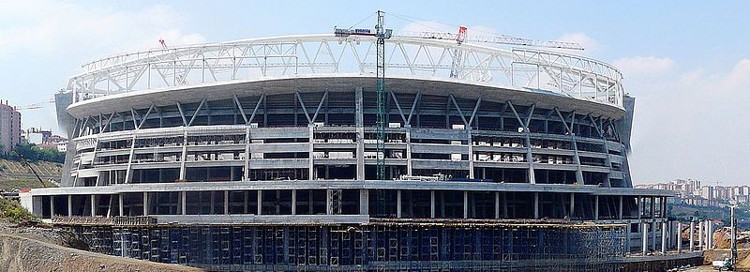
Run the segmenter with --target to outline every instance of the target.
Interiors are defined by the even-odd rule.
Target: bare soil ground
[[[68,271],[72,272],[91,271],[126,271],[130,272],[141,271],[166,271],[170,272],[205,271],[200,269],[176,265],[150,262],[95,253],[69,247],[76,246],[76,241],[72,235],[59,230],[33,227],[18,228],[5,225],[0,227],[0,271],[38,271],[42,272],[51,271]]]

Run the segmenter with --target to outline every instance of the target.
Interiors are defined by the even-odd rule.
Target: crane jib
[[[345,29],[335,28],[334,30],[334,34],[338,37],[343,37],[352,35],[363,36],[376,36],[376,32],[374,30],[368,29]]]

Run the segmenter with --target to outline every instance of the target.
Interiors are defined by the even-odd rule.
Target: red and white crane
[[[572,50],[585,50],[580,44],[574,42],[558,41],[539,41],[503,35],[493,36],[467,36],[467,27],[461,25],[456,34],[444,32],[408,32],[393,36],[399,37],[423,39],[448,40],[455,40],[458,46],[465,42],[471,42],[497,44],[548,48]],[[453,60],[450,78],[458,78],[460,73],[460,69],[462,65],[463,51],[457,46],[453,51]]]

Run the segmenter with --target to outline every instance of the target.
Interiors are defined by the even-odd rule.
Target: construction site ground
[[[731,255],[730,247],[731,245],[729,228],[722,228],[713,233],[713,241],[714,249],[704,251],[704,265],[696,270],[689,270],[692,271],[717,271],[709,265],[713,261],[723,260]],[[739,231],[738,236],[738,254],[737,271],[750,271],[750,232]],[[685,238],[690,237],[687,234]]]
[[[73,234],[65,232],[59,229],[31,227],[17,227],[3,223],[0,227],[0,271],[69,271],[73,272],[88,271],[164,271],[172,272],[195,271],[204,271],[200,269],[176,265],[157,263],[95,253],[75,248],[83,246]]]

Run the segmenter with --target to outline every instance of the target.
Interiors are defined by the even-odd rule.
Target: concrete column
[[[468,218],[468,191],[464,191],[463,198],[463,218]]]
[[[181,213],[182,215],[186,215],[187,213],[187,193],[186,191],[182,191],[180,192],[181,208]]]
[[[131,183],[132,179],[132,171],[133,173],[132,166],[134,158],[135,157],[134,152],[136,141],[136,136],[134,133],[131,140],[131,143],[128,160],[127,167],[125,171],[126,175],[124,183]]]
[[[72,195],[68,195],[67,208],[68,214],[66,215],[71,216],[72,216]]]
[[[90,207],[91,205],[90,214],[93,217],[97,216],[96,215],[96,195],[92,194],[91,196],[90,194]]]
[[[655,197],[652,196],[650,199],[650,205],[651,207],[650,216],[653,220],[655,217]]]
[[[710,236],[709,232],[710,228],[709,226],[710,222],[709,220],[704,220],[704,249],[710,249]]]
[[[629,252],[631,251],[631,235],[632,229],[631,231],[631,226],[630,222],[627,222],[625,228],[625,247],[628,253]]]
[[[502,195],[503,208],[503,212],[502,214],[503,218],[507,218],[509,217],[508,208],[507,193],[505,192],[503,192]]]
[[[500,201],[499,192],[496,191],[495,194],[495,219],[500,218]]]
[[[180,180],[185,180],[186,178],[186,166],[187,154],[188,136],[187,129],[186,127],[183,133],[183,142],[181,155],[180,166]],[[126,182],[130,182],[127,180],[126,178]]]
[[[262,192],[263,191],[259,190],[257,192],[257,209],[256,214],[258,215],[262,215]]]
[[[618,218],[619,220],[623,220],[623,196],[621,195],[620,194],[619,199],[618,214]]]
[[[360,190],[360,215],[369,215],[369,192],[367,189],[364,189]]]
[[[55,212],[54,197],[56,196],[52,195],[49,197],[50,215],[50,219],[56,215]]]
[[[123,196],[125,196],[121,193],[119,194],[118,195],[118,202],[119,216],[125,216],[124,213],[124,200]]]
[[[397,190],[397,218],[401,218],[402,216],[402,192],[401,190]]]
[[[526,159],[529,165],[528,174],[528,180],[530,184],[534,184],[536,183],[534,167],[534,166],[531,143],[529,133],[529,129],[525,127],[524,131],[525,137],[525,145],[527,150]]]
[[[412,172],[413,167],[412,166],[412,162],[411,141],[411,124],[407,124],[403,127],[405,127],[405,131],[406,151],[407,167],[407,175],[413,175]]]
[[[657,223],[656,221],[652,221],[651,224],[652,225],[651,230],[651,248],[654,250],[658,249],[657,248]]]
[[[229,214],[229,191],[224,191],[224,214],[227,215]]]
[[[702,221],[699,222],[698,231],[698,249],[702,251],[703,249],[703,245],[704,233],[703,235],[704,229],[704,222]]]
[[[250,174],[250,159],[251,155],[250,151],[251,135],[250,125],[246,125],[245,138],[245,147],[244,152],[245,156],[244,160],[244,164],[243,181],[247,181],[251,179],[249,178]]]
[[[661,252],[662,254],[666,254],[667,244],[668,233],[667,230],[667,222],[665,221],[663,222],[662,223],[662,230],[661,235],[662,233],[661,242]]]
[[[710,249],[710,237],[709,230],[710,232],[709,224],[709,220],[703,220],[704,224],[703,229],[704,227],[704,234],[703,232],[704,238],[703,236],[704,244],[704,249],[706,250]]]
[[[649,224],[647,223],[642,223],[642,254],[645,256],[648,251],[648,232]]]
[[[468,155],[469,171],[469,176],[470,180],[475,178],[474,167],[474,157],[473,150],[472,131],[471,124],[467,124],[469,125],[466,128],[467,135],[468,151],[469,157]]]
[[[310,180],[313,180],[317,178],[314,175],[315,171],[314,170],[314,160],[313,156],[314,152],[314,124],[308,124],[308,131],[309,135],[308,136],[309,146],[308,165],[308,176]]]
[[[713,228],[711,220],[706,220],[706,229],[707,229],[706,233],[707,249],[713,249]]]
[[[215,191],[211,191],[210,194],[210,214],[215,214]]]
[[[430,192],[430,214],[431,218],[435,218],[436,216],[436,205],[435,200],[436,202],[435,196],[435,192],[436,191],[432,190]]]
[[[694,242],[695,228],[695,221],[691,220],[689,228],[689,252],[693,252],[694,248],[695,240]]]
[[[599,196],[597,195],[594,196],[595,199],[594,204],[595,204],[594,211],[594,220],[599,220]]]
[[[682,226],[681,222],[678,221],[677,224],[676,238],[677,240],[676,247],[678,254],[680,254],[682,250],[682,236],[681,238],[682,230]]]
[[[538,192],[534,192],[534,217],[535,219],[539,219],[540,218],[539,213],[539,194]]]
[[[296,195],[297,191],[294,189],[292,189],[291,192],[291,213],[292,215],[296,215]]]
[[[674,234],[677,233],[677,221],[668,221],[669,223],[669,228],[667,238],[667,249],[675,249],[677,248],[677,244],[675,244],[675,242],[674,238],[675,238]]]
[[[146,216],[148,215],[148,192],[143,192],[143,215]]]
[[[642,218],[643,204],[642,198],[641,196],[637,196],[636,201],[638,211],[637,213],[639,222]]]
[[[576,194],[572,193],[570,195],[570,208],[569,206],[570,211],[569,212],[570,216],[569,216],[571,219],[574,218],[575,213],[575,195]]]
[[[356,172],[357,180],[364,180],[365,178],[364,139],[363,114],[363,88],[358,86],[355,90],[355,118],[356,140],[356,163],[357,161]]]
[[[249,191],[245,190],[247,191],[244,191],[244,201],[243,212],[244,214],[248,214],[249,212],[249,207],[248,209],[249,203]]]

